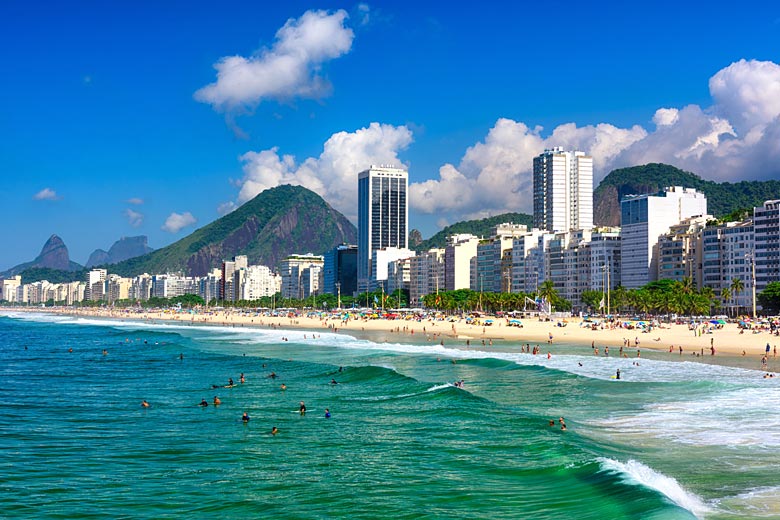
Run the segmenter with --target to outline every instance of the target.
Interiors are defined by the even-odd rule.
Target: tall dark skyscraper
[[[372,165],[369,169],[359,173],[358,178],[359,197],[358,204],[358,292],[364,292],[370,288],[373,275],[372,270],[372,259],[374,251],[387,247],[408,248],[408,206],[407,201],[408,171],[397,168]]]

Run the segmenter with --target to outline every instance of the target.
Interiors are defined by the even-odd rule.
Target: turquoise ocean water
[[[780,518],[780,379],[763,379],[759,370],[689,362],[657,354],[635,366],[636,359],[594,358],[589,345],[553,345],[553,358],[508,352],[507,344],[468,349],[410,342],[408,337],[358,339],[342,334],[262,329],[206,327],[97,320],[6,312],[0,319],[0,516],[7,518],[255,518],[447,518],[592,519]],[[568,431],[548,424],[563,415]],[[211,388],[234,378],[234,388]],[[307,414],[299,415],[299,401],[306,401]],[[244,410],[252,417],[248,424],[240,420]],[[611,378],[620,367],[622,380]],[[217,394],[222,405],[210,405]],[[451,383],[463,379],[462,390]],[[204,398],[209,407],[196,406]]]

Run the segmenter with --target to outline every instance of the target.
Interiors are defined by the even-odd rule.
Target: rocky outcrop
[[[132,237],[123,237],[116,241],[107,252],[101,249],[95,250],[90,256],[85,267],[90,267],[99,265],[112,264],[149,253],[154,250],[148,244],[148,238],[144,235]]]
[[[54,233],[45,243],[39,255],[32,261],[17,265],[0,274],[2,278],[14,276],[27,269],[34,268],[45,268],[66,271],[76,271],[83,267],[75,262],[70,261],[68,250],[63,240]]]

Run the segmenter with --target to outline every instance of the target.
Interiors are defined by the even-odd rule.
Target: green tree
[[[768,314],[777,314],[780,310],[780,282],[770,282],[757,296],[757,300],[762,307],[763,311]]]
[[[730,288],[735,298],[744,290],[744,284],[740,278],[736,277],[731,280]],[[739,314],[739,307],[737,304],[736,313]]]
[[[721,289],[720,301],[723,307],[726,311],[727,315],[730,315],[729,310],[728,304],[731,299],[731,291],[729,287],[725,287]]]
[[[606,299],[604,293],[600,291],[592,290],[583,290],[580,296],[581,301],[593,311],[598,312],[601,308],[600,302],[604,299],[604,309],[606,309]]]
[[[538,294],[540,297],[544,299],[552,305],[558,296],[557,290],[556,290],[552,281],[548,279],[544,281],[539,285]]]

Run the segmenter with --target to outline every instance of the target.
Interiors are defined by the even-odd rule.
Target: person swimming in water
[[[332,385],[336,385],[339,383],[334,379],[332,379],[330,383]]]
[[[249,422],[250,418],[247,412],[244,412],[242,416],[242,421],[245,423]]]
[[[301,401],[300,404],[300,409],[299,407],[300,415],[303,416],[304,416],[306,412],[306,407],[304,401]]]
[[[328,408],[326,408],[325,411],[325,418],[331,418],[331,413],[330,413]]]
[[[221,401],[218,396],[214,396],[213,403],[216,407],[217,406],[221,404]]]
[[[208,403],[204,397],[201,402],[200,401],[199,406],[203,407],[207,407],[208,405]]]
[[[146,400],[142,400],[141,407],[146,408],[150,407],[150,405]]]
[[[271,435],[277,435],[278,431],[278,430],[276,426],[274,426],[271,431]]]
[[[241,373],[240,376],[239,380],[241,384],[245,383],[245,378],[243,373]]]
[[[231,378],[229,378],[229,381],[227,386],[230,387],[234,386],[234,381],[231,376]]]

